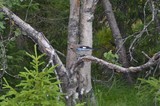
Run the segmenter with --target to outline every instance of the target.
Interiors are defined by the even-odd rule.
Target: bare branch
[[[144,56],[147,57],[148,59],[152,59],[143,51],[142,50],[142,54],[146,55]]]
[[[135,38],[131,44],[129,48],[129,52],[131,60],[130,58],[131,62],[132,60],[136,61],[133,57],[132,55],[133,51],[135,48],[134,46],[136,43],[142,36],[145,32],[148,33],[148,30],[147,29],[150,24],[154,21],[155,17],[154,18],[155,13],[155,9],[154,2],[149,0],[147,0],[144,7],[144,12],[143,10],[144,14],[144,26],[142,30],[143,31],[141,31],[137,34]],[[152,18],[147,24],[146,21],[146,12],[145,14],[146,7],[149,2],[151,2],[152,9],[151,10],[152,14]]]
[[[68,83],[68,74],[66,69],[56,53],[54,48],[52,47],[47,39],[44,35],[43,33],[37,31],[28,24],[26,23],[12,12],[7,8],[3,6],[2,8],[1,8],[4,13],[12,20],[16,23],[15,24],[19,26],[22,30],[23,31],[27,33],[27,36],[31,38],[34,42],[38,44],[39,47],[41,52],[46,53],[50,58],[51,64],[53,65],[57,65],[58,63],[58,67],[56,67],[56,70],[59,70],[54,73],[57,73],[57,77],[59,80],[59,77],[61,82],[62,80],[62,85],[64,89],[63,90],[67,90],[65,89]],[[65,92],[67,91],[63,91]],[[62,77],[63,76],[65,77]]]
[[[31,0],[29,4],[27,9],[26,14],[24,21],[27,21],[27,19],[30,7],[31,7],[33,0]]]
[[[160,52],[156,53],[155,53],[151,59],[150,57],[150,60],[144,64],[139,66],[126,68],[119,66],[115,64],[111,63],[108,62],[103,60],[96,57],[90,56],[84,56],[79,58],[74,64],[71,68],[71,71],[74,72],[75,72],[76,67],[78,67],[82,61],[92,61],[97,63],[101,65],[104,65],[111,69],[115,70],[115,71],[124,73],[129,72],[134,72],[143,71],[143,70],[159,63],[160,59]]]

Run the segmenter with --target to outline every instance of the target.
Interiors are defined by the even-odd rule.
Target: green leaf
[[[2,22],[0,22],[0,29],[3,29],[1,30],[5,29],[4,23]]]
[[[20,35],[21,35],[21,30],[19,28],[16,28],[15,32],[14,30],[14,33],[16,37]]]
[[[4,18],[4,13],[2,12],[0,13],[0,19],[3,19]],[[0,2],[1,3],[1,2]],[[1,4],[0,4],[1,5]]]

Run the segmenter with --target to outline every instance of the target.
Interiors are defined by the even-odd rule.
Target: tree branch
[[[133,58],[132,54],[135,48],[134,45],[135,47],[135,45],[145,32],[148,33],[148,30],[147,29],[151,24],[154,20],[155,18],[155,6],[153,2],[154,1],[147,0],[144,7],[143,11],[144,15],[144,26],[142,30],[136,35],[134,40],[132,42],[129,48],[129,54],[131,59],[129,60],[133,61],[131,60],[137,61]],[[152,19],[147,23],[146,22],[146,7],[149,3],[150,1],[151,3],[152,10],[151,8],[152,15]]]
[[[86,61],[90,61],[95,62],[101,65],[104,65],[111,69],[115,70],[115,71],[124,73],[129,72],[134,72],[143,71],[145,69],[155,65],[160,61],[160,52],[158,52],[154,54],[152,58],[149,59],[149,61],[142,65],[134,67],[125,68],[121,66],[119,66],[115,64],[113,64],[98,58],[93,56],[85,56],[81,57],[75,62],[71,68],[71,71],[74,72],[75,72],[76,67],[78,67],[82,62]]]
[[[12,20],[16,23],[15,24],[19,26],[22,30],[22,31],[26,32],[28,37],[30,37],[34,42],[38,44],[39,47],[41,52],[46,54],[50,57],[50,61],[52,65],[57,65],[58,63],[58,67],[56,67],[56,70],[59,70],[55,72],[57,73],[57,78],[59,78],[62,83],[62,87],[65,93],[66,89],[67,84],[68,86],[68,74],[66,69],[60,59],[56,53],[54,48],[52,47],[47,39],[44,35],[43,33],[37,31],[32,27],[17,16],[11,11],[7,8],[3,6],[2,8],[1,8],[4,13]]]

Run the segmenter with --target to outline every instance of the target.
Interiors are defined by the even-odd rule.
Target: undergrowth
[[[44,66],[44,62],[39,61],[44,55],[45,54],[39,55],[38,56],[36,49],[36,45],[35,47],[35,55],[30,55],[32,54],[27,53],[28,56],[32,58],[32,60],[31,65],[32,67],[33,68],[29,69],[25,67],[25,72],[20,72],[19,75],[22,79],[20,83],[16,85],[16,88],[11,87],[5,78],[4,79],[5,83],[3,89],[5,91],[7,90],[8,92],[0,97],[0,106],[65,106],[64,102],[62,98],[63,94],[58,91],[60,91],[57,85],[61,83],[55,79],[54,75],[54,71],[53,73],[55,67],[50,67],[41,68]],[[154,106],[152,105],[159,106],[152,103],[158,104],[160,100],[159,85],[160,81],[154,78],[152,78],[147,80],[141,79],[141,84],[140,89],[136,89],[137,85],[133,86],[129,86],[124,83],[123,81],[119,80],[117,80],[114,76],[114,80],[110,82],[109,86],[106,84],[95,83],[94,86],[95,96],[98,102],[98,106]],[[77,106],[85,106],[85,103],[80,103],[82,104],[77,104]],[[157,101],[153,102],[153,99]]]
[[[96,97],[96,98],[98,101],[98,105],[101,106],[152,106],[150,102],[145,98],[140,98],[138,94],[138,92],[139,92],[137,88],[134,87],[136,86],[129,86],[120,81],[115,80],[111,83],[113,84],[109,87],[104,84],[103,85],[101,84],[95,84],[94,89]]]
[[[32,55],[28,53],[26,54],[33,59],[30,63],[32,67],[32,69],[24,68],[26,71],[24,72],[20,72],[19,75],[20,79],[21,77],[21,82],[15,86],[17,87],[15,88],[11,87],[5,78],[4,77],[5,85],[4,83],[3,88],[4,92],[6,89],[8,92],[0,97],[0,106],[64,106],[64,103],[62,99],[62,95],[60,92],[58,85],[60,82],[56,80],[54,73],[54,68],[56,67],[49,67],[41,68],[44,63],[39,60],[44,56],[44,54],[40,55],[37,54],[36,45],[35,47],[35,55]]]

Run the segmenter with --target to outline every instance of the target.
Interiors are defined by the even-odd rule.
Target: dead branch
[[[56,75],[58,79],[60,79],[61,82],[64,82],[62,84],[64,92],[66,92],[66,89],[65,89],[68,84],[68,76],[67,71],[60,59],[56,53],[54,48],[52,47],[47,39],[44,35],[43,33],[37,31],[32,27],[17,16],[11,11],[7,8],[3,6],[1,9],[10,19],[14,21],[17,26],[20,27],[23,32],[26,32],[28,37],[32,39],[35,43],[37,43],[39,47],[41,52],[47,54],[50,58],[50,59],[49,63],[54,66],[58,64],[58,67],[56,67],[56,70],[59,70],[54,72],[58,74]]]
[[[155,65],[158,64],[159,60],[160,62],[160,52],[158,52],[154,54],[152,58],[149,59],[149,61],[142,65],[134,67],[125,68],[121,66],[111,63],[108,62],[93,56],[85,56],[81,57],[75,62],[71,68],[71,72],[75,72],[76,67],[78,67],[82,61],[87,61],[85,62],[90,61],[95,62],[101,65],[104,65],[111,69],[115,70],[115,71],[124,73],[129,72],[134,72],[143,71],[145,69]]]
[[[130,56],[131,60],[130,58],[131,62],[133,59],[136,63],[137,62],[132,55],[135,48],[134,45],[135,47],[135,45],[145,32],[148,34],[148,29],[147,29],[151,24],[154,20],[155,18],[155,6],[153,1],[147,0],[144,7],[143,11],[144,15],[144,26],[142,30],[136,35],[134,40],[132,42],[129,48],[129,52]],[[152,15],[152,19],[147,23],[146,22],[146,7],[149,3],[150,1],[151,3],[152,10],[151,8]]]

